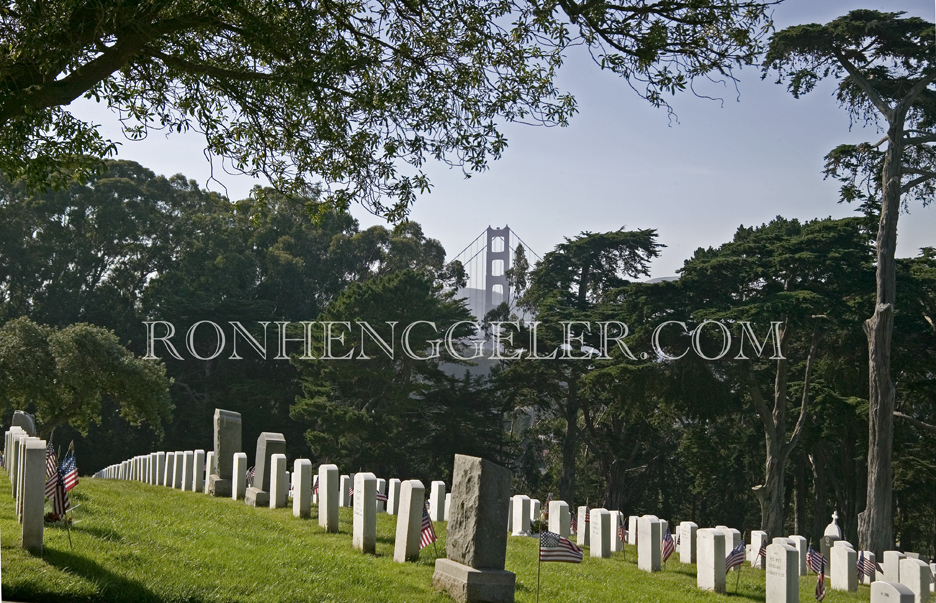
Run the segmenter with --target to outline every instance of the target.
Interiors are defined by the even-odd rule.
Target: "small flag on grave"
[[[47,480],[45,488],[45,497],[49,499],[53,498],[55,494],[55,490],[58,479],[58,465],[53,445],[51,441],[49,441],[47,449]]]
[[[731,550],[726,558],[725,565],[726,572],[731,570],[733,568],[739,566],[744,562],[745,554],[745,543],[743,539],[738,546]]]
[[[824,572],[825,560],[824,558],[821,558],[820,570],[818,573],[817,583],[815,591],[815,596],[816,600],[821,602],[824,598],[826,593]]]
[[[809,569],[818,574],[824,566],[825,558],[811,547],[808,548],[807,555],[807,562]]]
[[[388,502],[388,497],[387,495],[382,493],[378,490],[377,492],[376,490],[376,501],[379,502],[384,502],[384,503]]]
[[[72,490],[78,483],[78,472],[74,455],[71,448],[62,464],[63,479],[65,490],[68,491]]]
[[[578,527],[577,523],[577,519],[573,514],[570,519],[570,528],[572,532],[576,532],[577,534],[577,527]]]
[[[250,467],[246,473],[246,483],[247,487],[253,487],[254,476],[255,474],[255,467]]]
[[[663,537],[661,554],[662,560],[665,563],[675,550],[675,544],[673,539],[669,528],[668,527]]]
[[[625,523],[624,518],[622,514],[618,514],[619,523],[618,528],[618,537],[622,543],[626,543],[627,539],[627,530],[625,527]]]
[[[429,516],[427,508],[423,507],[420,549],[421,549],[436,541],[437,539],[432,522]]]
[[[583,550],[569,540],[557,534],[547,531],[542,531],[540,539],[539,560],[542,562],[558,562],[581,563],[583,559]]]
[[[765,541],[761,546],[758,553],[758,556],[764,558],[766,561],[767,549],[766,551],[767,546]]]

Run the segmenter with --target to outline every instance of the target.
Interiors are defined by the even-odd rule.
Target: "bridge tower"
[[[486,232],[486,244],[485,295],[484,314],[486,314],[502,302],[507,300],[510,294],[509,285],[505,271],[510,268],[510,227],[506,225],[500,229],[496,229],[489,226]],[[494,294],[499,293],[499,298],[495,303]]]

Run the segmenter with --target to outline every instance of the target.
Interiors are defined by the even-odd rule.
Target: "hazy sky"
[[[683,94],[671,100],[679,121],[671,124],[665,110],[652,108],[615,75],[602,71],[581,53],[569,56],[558,83],[577,97],[579,112],[566,129],[508,125],[503,128],[510,145],[502,159],[466,181],[458,171],[436,164],[425,169],[434,183],[433,193],[420,197],[410,217],[422,224],[427,235],[439,239],[452,257],[488,226],[508,225],[540,255],[581,231],[605,231],[620,228],[656,228],[666,248],[652,266],[653,277],[673,275],[697,247],[717,246],[729,240],[739,225],[761,224],[779,215],[804,219],[852,216],[855,207],[838,204],[838,183],[822,180],[823,155],[844,142],[876,141],[882,136],[872,128],[850,127],[847,114],[837,106],[829,85],[797,100],[770,79],[761,81],[759,68],[740,71],[740,99],[732,87],[705,85],[704,94],[723,96],[724,104]],[[165,137],[158,133],[141,142],[124,142],[117,157],[134,160],[163,175],[182,173],[205,186],[210,173],[199,134]],[[936,21],[934,0],[855,1],[851,0],[786,0],[773,12],[777,29],[800,23],[826,22],[858,7],[902,12]],[[899,219],[898,256],[916,255],[921,246],[936,246],[936,207],[915,205]],[[116,120],[105,108],[83,100],[75,112],[102,125],[105,135],[122,141]],[[231,199],[245,198],[254,182],[245,177],[216,173],[215,177],[224,183]],[[364,226],[382,222],[357,207],[352,211]],[[208,183],[209,189],[222,190],[218,183]]]

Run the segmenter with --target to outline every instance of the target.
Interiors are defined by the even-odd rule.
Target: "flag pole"
[[[539,598],[540,584],[541,565],[542,561],[539,552],[539,548],[537,549],[538,559],[537,582],[536,603],[538,603]]]
[[[742,561],[742,562],[738,567],[736,581],[736,595],[740,587],[739,586],[741,569],[744,565],[744,561]],[[746,542],[743,537],[743,539],[742,540]]]

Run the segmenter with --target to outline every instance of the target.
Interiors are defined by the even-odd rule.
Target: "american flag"
[[[78,473],[75,459],[73,454],[69,452],[66,457],[61,466],[61,471],[63,475],[64,486],[66,491],[69,491],[75,487],[78,483]]]
[[[622,543],[625,543],[627,539],[627,530],[625,527],[625,523],[623,515],[618,515],[619,520],[618,531],[618,537]]]
[[[555,533],[547,531],[542,531],[540,539],[539,560],[543,562],[558,562],[581,563],[583,559],[583,550],[567,539]]]
[[[679,546],[681,541],[681,532],[677,532],[676,546]]]
[[[665,563],[675,550],[675,544],[673,539],[669,528],[668,527],[663,537],[661,555],[663,563],[664,561]]]
[[[45,487],[45,497],[49,499],[53,498],[58,479],[58,465],[53,445],[50,440],[47,447],[47,481]]]
[[[586,506],[585,511],[585,523],[590,523],[590,507]]]
[[[577,519],[573,514],[570,519],[570,527],[572,532],[576,532],[577,534],[577,529],[578,525],[577,524]]]
[[[353,487],[349,487],[348,492],[348,498],[349,498],[353,497],[354,493],[354,491]]]
[[[822,555],[811,547],[808,548],[807,555],[807,562],[809,569],[816,573],[820,573],[824,566],[825,560]]]
[[[825,560],[826,559],[822,558],[815,591],[815,596],[816,600],[821,602],[824,598],[826,593],[824,573]]]
[[[763,558],[766,560],[767,551],[767,547],[766,542],[763,542],[759,550],[758,555],[758,556]]]
[[[423,508],[420,546],[421,549],[436,541],[437,539],[432,522],[430,518],[426,507]]]
[[[63,464],[58,469],[56,473],[56,483],[53,498],[53,514],[59,517],[63,517],[65,513],[70,507],[70,500],[66,490],[64,480]]]
[[[318,493],[319,486],[318,482],[318,478],[317,476],[314,478],[312,491],[313,495],[317,495]]]
[[[384,502],[384,503],[388,502],[388,497],[387,495],[382,493],[378,490],[376,493],[376,501],[379,502]]]
[[[252,487],[254,482],[255,468],[250,466],[246,473],[246,483],[248,487]]]
[[[731,570],[733,568],[739,566],[744,562],[745,554],[745,543],[743,539],[738,546],[731,550],[726,558],[725,565],[726,572]]]

